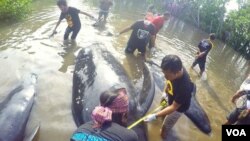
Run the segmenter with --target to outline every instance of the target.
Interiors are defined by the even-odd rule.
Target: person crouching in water
[[[117,34],[119,35],[129,31],[132,30],[132,32],[128,41],[127,46],[124,53],[133,54],[136,49],[141,53],[144,58],[145,58],[146,47],[148,43],[152,38],[152,36],[154,32],[154,27],[149,21],[145,20],[140,20],[138,21],[137,21],[133,24],[130,27],[126,28],[119,33]]]
[[[93,16],[85,12],[83,12],[73,7],[69,7],[67,4],[66,0],[60,0],[56,2],[58,3],[57,4],[60,10],[61,10],[61,14],[59,19],[53,31],[52,35],[56,34],[56,30],[57,28],[60,24],[63,19],[66,19],[68,24],[68,26],[65,31],[64,37],[64,41],[69,39],[68,38],[69,35],[72,31],[71,40],[75,41],[74,40],[76,39],[77,35],[81,28],[81,24],[79,16],[79,12],[81,14],[83,14],[91,18],[95,18]]]
[[[95,140],[104,141],[138,141],[138,137],[136,133],[132,130],[128,130],[126,127],[127,123],[129,101],[128,98],[125,88],[120,88],[113,91],[106,91],[101,94],[100,99],[100,106],[95,107],[95,108],[92,113],[92,117],[93,121],[88,122],[80,126],[73,134],[71,138],[71,141],[80,141],[78,140],[91,141]]]
[[[238,99],[240,104],[236,104],[236,108],[227,116],[227,121],[223,124],[225,125],[242,124],[246,124],[250,125],[250,74],[247,79],[243,82],[240,88],[233,96],[231,101],[234,103],[237,103]]]
[[[170,131],[175,124],[184,112],[187,111],[190,105],[191,101],[191,94],[194,88],[194,86],[193,82],[191,82],[189,75],[184,67],[183,67],[181,59],[178,56],[174,55],[168,55],[163,58],[161,65],[161,68],[164,74],[167,81],[166,80],[165,96],[168,97],[168,106],[156,113],[148,115],[145,119],[144,122],[149,122],[155,120],[159,117],[165,117],[161,130],[161,136],[163,139],[167,139],[167,137]]]

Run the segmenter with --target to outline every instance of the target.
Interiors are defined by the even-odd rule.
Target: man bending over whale
[[[92,117],[93,121],[88,122],[80,126],[73,134],[71,138],[71,141],[80,141],[78,140],[91,141],[95,140],[102,141],[138,141],[138,137],[136,133],[132,130],[129,130],[125,128],[127,123],[127,118],[129,102],[127,94],[125,88],[120,87],[112,88],[115,90],[110,91],[106,91],[101,94],[100,99],[100,106],[95,107],[95,108],[92,113]]]
[[[161,130],[161,138],[166,139],[169,132],[183,113],[189,108],[191,100],[191,94],[193,90],[194,85],[191,81],[189,75],[184,67],[183,67],[181,59],[178,56],[174,55],[168,55],[163,58],[161,65],[161,68],[164,74],[167,81],[166,82],[165,92],[164,97],[168,97],[169,98],[164,100],[168,100],[168,102],[169,106],[166,107],[160,111],[156,113],[148,115],[145,120],[147,122],[153,121],[159,117],[163,117],[165,116]]]
[[[145,20],[141,20],[134,23],[134,24],[127,28],[126,28],[119,33],[117,34],[119,35],[129,31],[132,30],[132,32],[126,47],[125,52],[128,53],[133,54],[136,49],[145,57],[146,47],[148,43],[152,38],[152,36],[154,32],[154,27],[149,21]]]

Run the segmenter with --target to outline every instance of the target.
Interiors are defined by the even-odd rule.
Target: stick
[[[136,126],[143,121],[144,121],[144,119],[149,115],[147,115],[143,117],[138,120],[131,125],[127,127],[127,129],[131,129]],[[151,112],[150,114],[155,112],[162,108],[164,106],[160,106],[158,107]]]
[[[151,60],[146,60],[146,62],[152,65],[154,65],[160,68],[162,68],[160,66]]]
[[[54,36],[54,35],[58,33],[56,31],[52,33],[49,37],[50,38]]]
[[[99,23],[105,18],[101,17],[100,19],[95,20],[96,22],[91,26],[98,26],[98,22]]]
[[[153,110],[153,111],[146,115],[141,118],[135,122],[131,125],[127,127],[127,129],[131,129],[136,126],[143,121],[144,121],[145,118],[150,114],[154,113],[164,107],[166,107],[167,103],[165,100],[163,100],[160,105],[161,106],[159,106]]]

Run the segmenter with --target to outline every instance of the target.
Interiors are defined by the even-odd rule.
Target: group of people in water
[[[139,140],[136,133],[132,130],[127,130],[127,122],[129,101],[126,89],[120,86],[113,86],[115,87],[102,93],[100,97],[100,106],[97,106],[93,111],[91,116],[93,120],[82,125],[74,132],[71,138],[71,141],[93,140],[104,141],[137,141]],[[144,121],[149,122],[161,117],[165,117],[161,130],[161,136],[164,140],[167,138],[169,132],[184,112],[189,108],[191,100],[191,95],[194,85],[190,78],[188,73],[184,67],[180,58],[176,55],[167,55],[163,58],[160,66],[165,77],[166,81],[166,87],[164,91],[162,100],[167,101],[168,105],[158,112],[148,115]],[[127,44],[125,51],[127,53],[132,53],[136,50],[144,56],[145,54],[147,45],[151,48],[155,48],[155,41],[157,34],[163,26],[165,21],[169,19],[171,15],[167,12],[161,15],[155,15],[151,6],[144,19],[137,21],[117,34],[120,35],[131,30],[132,32]],[[83,14],[91,18],[95,17],[73,7],[68,7],[66,0],[59,0],[57,4],[61,11],[60,17],[52,34],[56,33],[57,28],[63,19],[66,19],[68,24],[64,36],[64,40],[68,40],[69,35],[72,31],[71,40],[75,40],[81,28],[81,24],[79,14]],[[240,97],[247,94],[245,105],[237,108],[229,115],[225,124],[235,124],[235,123],[243,120],[248,120],[243,122],[249,124],[249,118],[243,118],[248,116],[250,112],[250,75],[242,87],[236,93],[231,100],[234,102]],[[205,70],[206,59],[209,52],[213,47],[213,42],[215,39],[215,34],[211,33],[208,39],[201,40],[198,46],[198,50],[194,61],[191,67],[193,69],[198,63],[200,70],[199,74],[201,77]],[[111,0],[100,0],[100,7],[99,16],[97,20],[98,22],[102,20],[106,22],[110,8],[113,4]]]

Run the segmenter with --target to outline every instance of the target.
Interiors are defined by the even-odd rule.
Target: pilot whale
[[[76,63],[74,72],[73,77],[73,82],[72,111],[75,122],[78,127],[82,124],[91,120],[91,114],[95,106],[99,106],[99,100],[100,94],[104,91],[109,89],[113,86],[117,84],[124,86],[126,88],[129,98],[129,113],[128,118],[129,124],[133,123],[140,118],[145,115],[151,104],[154,97],[155,90],[155,86],[152,75],[146,65],[144,66],[143,73],[143,82],[140,91],[136,90],[123,67],[120,63],[105,47],[105,46],[99,43],[95,43],[88,47],[83,48],[79,53],[76,59]],[[137,133],[137,134],[141,141],[147,141],[147,130],[146,125],[142,123],[132,129]]]
[[[22,141],[25,137],[25,133],[26,125],[28,121],[33,105],[36,91],[35,87],[37,79],[37,77],[35,74],[31,74],[27,80],[26,80],[8,94],[7,98],[0,103],[0,141]],[[38,130],[38,128],[35,129],[31,135],[34,137]],[[32,138],[28,137],[30,140],[32,140]]]

